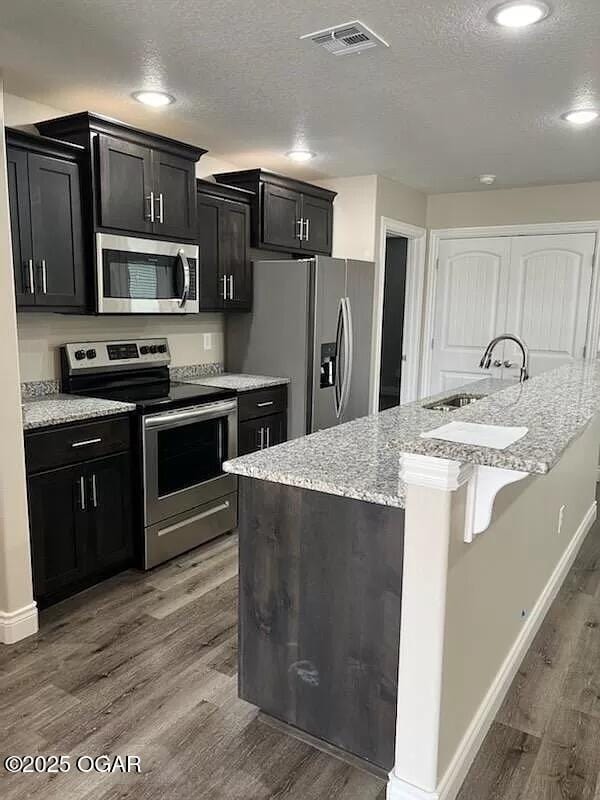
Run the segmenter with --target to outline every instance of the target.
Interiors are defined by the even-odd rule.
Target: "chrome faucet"
[[[520,369],[520,382],[523,382],[529,378],[529,354],[528,347],[521,338],[516,335],[507,333],[494,337],[487,346],[480,362],[481,369],[488,369],[491,364],[492,353],[497,344],[502,341],[507,340],[515,342],[521,350],[522,354],[522,365]],[[507,367],[511,366],[510,362],[505,361],[503,365]],[[503,362],[497,361],[494,366],[501,366]]]

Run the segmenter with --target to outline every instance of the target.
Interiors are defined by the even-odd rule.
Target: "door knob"
[[[509,360],[505,360],[504,362],[504,366],[505,368],[509,368],[513,366],[513,362],[512,362]]]
[[[493,366],[496,367],[500,367],[502,366],[502,362],[500,360],[496,359],[495,361],[494,359]]]

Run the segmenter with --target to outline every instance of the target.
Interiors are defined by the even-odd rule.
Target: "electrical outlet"
[[[564,518],[565,506],[566,505],[562,505],[560,508],[558,518],[558,522],[557,533],[560,534],[561,532],[562,527]]]
[[[211,350],[213,345],[212,344],[212,334],[210,333],[204,333],[203,336],[203,349],[206,350]]]

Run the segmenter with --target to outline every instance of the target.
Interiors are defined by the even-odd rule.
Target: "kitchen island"
[[[483,380],[467,388],[483,398],[449,413],[427,408],[452,392],[358,420],[226,464],[225,468],[240,475],[240,694],[269,715],[380,770],[391,771],[387,796],[399,800],[454,797],[518,666],[596,515],[595,492],[600,436],[600,365],[596,362],[576,362],[517,386]],[[504,450],[423,438],[419,435],[451,420],[526,427],[528,434]]]

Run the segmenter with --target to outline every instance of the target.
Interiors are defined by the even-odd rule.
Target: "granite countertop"
[[[423,408],[424,400],[362,418],[226,462],[223,469],[237,474],[390,506],[403,507],[405,498],[404,485],[399,477],[399,461],[403,448],[398,439],[399,435],[410,441],[422,431],[431,429],[451,420],[457,412],[441,412]],[[511,384],[490,378],[469,384],[469,390],[484,395],[501,390]],[[429,399],[446,397],[452,393],[444,392]]]
[[[443,412],[423,408],[423,404],[455,394],[458,390],[449,391],[399,408],[395,408],[228,462],[225,469],[240,475],[273,481],[390,506],[404,507],[405,491],[399,476],[400,457],[404,452],[427,455],[479,465],[492,466],[544,475],[556,464],[564,451],[600,410],[600,361],[578,361],[539,375],[523,384],[505,383],[491,379],[472,383],[462,389],[485,395],[483,399],[461,409]],[[503,451],[437,440],[420,438],[419,434],[431,430],[452,420],[527,427],[527,435]]]
[[[52,393],[33,397],[23,397],[22,404],[23,430],[30,430],[60,424],[110,416],[135,410],[135,404],[79,396],[59,393]]]
[[[290,379],[285,377],[277,377],[254,375],[231,373],[221,373],[223,374],[207,377],[200,377],[192,379],[186,378],[182,379],[187,383],[191,383],[216,387],[221,388],[232,389],[238,392],[243,392],[275,386],[282,385],[290,383]]]

